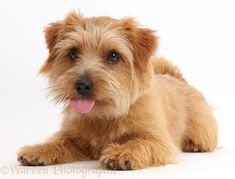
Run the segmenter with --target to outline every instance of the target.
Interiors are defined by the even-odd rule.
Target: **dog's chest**
[[[120,139],[123,135],[125,135],[127,131],[127,127],[122,123],[115,121],[99,120],[101,121],[96,120],[98,121],[93,121],[86,127],[87,129],[85,137],[92,148],[96,151],[100,151],[111,143],[116,141]]]

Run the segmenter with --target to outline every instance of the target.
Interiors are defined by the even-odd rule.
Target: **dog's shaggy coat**
[[[108,17],[85,17],[73,11],[63,20],[52,23],[45,29],[45,34],[49,55],[45,63],[39,72],[48,77],[51,91],[55,101],[65,103],[64,118],[60,130],[44,143],[32,146],[23,147],[18,153],[18,161],[24,165],[49,165],[84,160],[99,160],[104,168],[118,170],[140,169],[148,167],[164,165],[172,162],[176,153],[180,150],[187,152],[209,152],[214,150],[217,144],[217,125],[210,107],[201,93],[193,87],[189,85],[180,72],[178,68],[165,59],[153,56],[158,45],[158,41],[152,30],[141,27],[131,18],[124,18],[119,20]],[[86,100],[93,100],[94,105],[88,113],[78,113],[71,105],[71,101],[85,100],[84,96],[80,95],[74,87],[75,82],[85,76],[92,80],[92,94]],[[109,61],[109,52],[114,52],[112,58],[116,62]]]

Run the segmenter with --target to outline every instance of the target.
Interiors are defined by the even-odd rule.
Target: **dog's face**
[[[62,21],[51,23],[45,30],[45,35],[49,53],[48,59],[39,72],[48,76],[51,89],[54,96],[55,100],[66,103],[68,109],[80,114],[92,117],[102,118],[104,117],[113,118],[128,114],[129,108],[151,83],[151,78],[152,72],[150,65],[149,58],[152,56],[157,44],[156,38],[151,30],[143,28],[139,28],[134,20],[130,18],[126,18],[118,20],[107,17],[98,17],[86,18],[79,14],[72,12]]]

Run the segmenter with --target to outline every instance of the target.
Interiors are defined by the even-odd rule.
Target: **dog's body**
[[[188,152],[206,152],[213,151],[217,144],[217,126],[210,107],[201,93],[187,83],[178,69],[165,59],[154,57],[153,53],[157,45],[157,40],[150,29],[139,28],[133,19],[128,19],[117,20],[106,17],[90,18],[85,18],[75,13],[71,13],[64,20],[50,25],[46,30],[46,38],[50,54],[40,72],[48,76],[56,100],[65,102],[64,119],[60,130],[49,139],[46,143],[22,148],[18,154],[18,160],[24,165],[47,165],[71,162],[81,160],[100,159],[102,165],[109,169],[139,169],[154,166],[164,165],[172,162],[174,155],[180,150]]]

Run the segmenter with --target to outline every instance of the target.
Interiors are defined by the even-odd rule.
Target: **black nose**
[[[77,81],[76,80],[75,89],[77,90],[78,94],[85,96],[83,97],[88,97],[92,94],[93,84],[91,80],[86,78],[85,79],[81,79]]]

